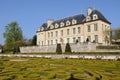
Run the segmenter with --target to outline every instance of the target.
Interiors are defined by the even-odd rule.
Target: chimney
[[[53,20],[48,20],[47,23],[47,27],[48,27],[55,21]]]
[[[88,8],[87,12],[87,16],[89,16],[92,12],[92,8]]]

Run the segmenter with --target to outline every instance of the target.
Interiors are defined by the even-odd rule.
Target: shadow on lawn
[[[74,78],[74,76],[75,75],[71,74],[69,79],[66,80],[82,80],[84,79],[80,79]]]

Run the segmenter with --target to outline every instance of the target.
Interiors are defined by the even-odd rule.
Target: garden
[[[9,57],[1,57],[0,60],[0,80],[120,80],[120,61],[106,60],[88,60],[70,59],[53,59],[35,58],[29,58],[13,57],[7,58]]]

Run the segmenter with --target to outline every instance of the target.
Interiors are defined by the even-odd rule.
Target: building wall
[[[52,45],[57,43],[61,43],[63,44],[67,43],[67,39],[69,38],[69,43],[75,43],[79,36],[81,38],[80,43],[86,42],[86,41],[89,35],[91,38],[90,42],[93,42],[95,39],[95,35],[98,36],[98,41],[97,43],[105,44],[105,39],[104,41],[105,35],[105,30],[110,30],[110,24],[104,22],[100,20],[98,20],[96,21],[88,22],[83,24],[73,25],[74,26],[63,27],[51,30],[39,32],[37,34],[37,45]],[[94,25],[97,24],[97,31],[95,31],[95,29]],[[90,27],[90,32],[88,32],[88,24]],[[80,33],[78,33],[78,29],[80,26]],[[68,36],[67,31],[69,28],[69,34]],[[75,29],[75,34],[73,33],[73,29]],[[75,41],[72,40],[75,39]],[[62,32],[63,30],[63,34]],[[57,31],[57,35],[56,33]],[[108,36],[110,36],[109,34]]]

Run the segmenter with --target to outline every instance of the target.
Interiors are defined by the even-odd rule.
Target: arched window
[[[90,21],[91,19],[90,15],[89,17],[88,15],[86,18],[86,21]]]
[[[43,31],[45,29],[42,27],[41,26],[40,31]]]
[[[99,19],[98,18],[98,17],[95,13],[93,16],[93,20]]]
[[[50,25],[50,29],[53,29],[55,27],[52,25]]]
[[[72,24],[76,24],[77,22],[77,20],[73,19],[72,22]]]
[[[55,27],[56,28],[60,27],[59,26],[56,22]]]
[[[60,27],[63,27],[64,25],[64,23],[62,21],[60,24]]]
[[[67,20],[66,22],[66,26],[69,26],[71,24],[70,21]]]

